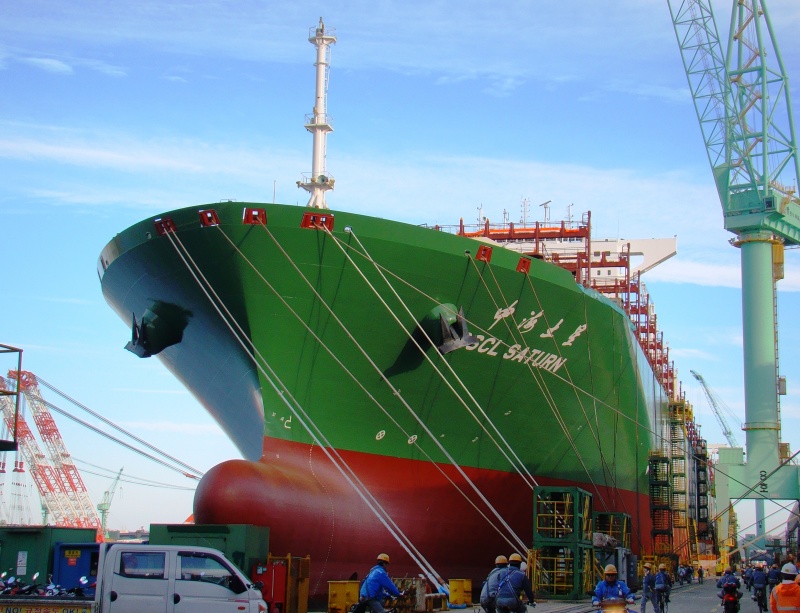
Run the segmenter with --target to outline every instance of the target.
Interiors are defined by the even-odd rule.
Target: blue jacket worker
[[[779,569],[777,564],[773,564],[767,574],[767,579],[770,592],[776,585],[780,584],[782,580],[781,573]]]
[[[730,590],[736,594],[737,598],[741,598],[742,594],[739,590],[741,586],[740,580],[733,572],[732,567],[728,566],[725,570],[723,575],[721,576],[716,585],[719,590],[718,595],[719,598],[723,598],[727,586]]]
[[[495,602],[499,585],[501,571],[507,568],[508,564],[508,559],[503,555],[498,555],[495,560],[495,566],[490,572],[483,584],[480,596],[480,603],[483,609],[487,613],[494,613],[496,610]]]
[[[767,575],[764,571],[763,567],[758,567],[753,570],[751,580],[753,588],[765,588],[768,582]]]
[[[655,582],[656,576],[652,570],[652,565],[648,563],[643,564],[644,574],[642,582],[643,595],[641,603],[641,613],[646,613],[647,603],[652,602],[653,608],[655,613],[660,613],[657,597],[655,590]]]
[[[385,613],[382,602],[383,599],[390,596],[396,598],[402,595],[389,577],[386,568],[390,560],[388,554],[382,553],[377,556],[377,563],[369,572],[361,586],[359,595],[361,603],[365,603],[372,613]]]
[[[604,580],[599,582],[595,589],[591,604],[598,607],[602,601],[608,599],[620,599],[624,598],[629,604],[634,602],[633,595],[627,585],[617,579],[617,570],[614,565],[610,564],[604,568]]]
[[[525,613],[526,605],[520,599],[520,594],[524,592],[529,604],[535,607],[535,600],[531,583],[526,574],[521,568],[522,559],[519,554],[513,553],[508,558],[509,566],[498,573],[498,587],[496,599],[496,609],[506,609],[511,613]]]
[[[669,596],[673,582],[671,577],[667,570],[666,564],[662,563],[659,566],[659,570],[655,577],[655,588],[656,592],[665,592],[665,602],[669,602]],[[655,612],[660,613],[660,609]]]

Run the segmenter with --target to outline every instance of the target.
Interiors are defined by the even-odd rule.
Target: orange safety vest
[[[794,582],[790,583],[783,583],[776,585],[772,591],[770,598],[770,608],[773,613],[795,612],[800,613],[800,585]]]

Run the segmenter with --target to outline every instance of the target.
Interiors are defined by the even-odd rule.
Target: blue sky
[[[743,422],[739,254],[728,241],[665,0],[634,0],[598,4],[587,0],[482,2],[312,1],[77,2],[0,0],[0,249],[5,291],[0,306],[0,342],[25,348],[24,366],[71,396],[202,471],[237,453],[201,408],[155,360],[140,360],[122,349],[130,332],[103,301],[95,268],[100,251],[112,236],[140,219],[178,207],[232,199],[277,202],[304,203],[308,198],[294,183],[311,169],[311,138],[302,125],[314,102],[314,48],[305,40],[321,15],[340,39],[332,52],[329,106],[335,129],[328,142],[328,171],[337,179],[330,206],[417,223],[453,224],[477,219],[479,206],[490,219],[500,221],[505,210],[518,220],[522,197],[535,205],[551,199],[550,219],[592,210],[595,237],[639,238],[677,236],[679,254],[645,278],[686,392],[710,443],[724,439],[690,370],[698,370]],[[800,334],[794,315],[800,308],[800,256],[788,252],[786,279],[779,284],[781,367],[790,388],[782,403],[783,438],[800,448]],[[182,521],[191,510],[192,492],[122,483],[110,516],[111,527],[133,529],[149,523]],[[71,452],[78,459],[136,476],[191,487],[190,482],[57,418]],[[774,0],[769,4],[796,104],[800,97],[800,6],[794,0]],[[98,502],[111,479],[85,473],[90,492]],[[730,2],[713,2],[721,29],[727,28]]]

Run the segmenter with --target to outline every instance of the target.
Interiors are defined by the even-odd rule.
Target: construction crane
[[[18,445],[24,461],[28,463],[28,469],[42,500],[44,514],[51,516],[56,526],[78,527],[78,516],[72,504],[65,486],[65,480],[58,474],[58,470],[50,463],[47,457],[41,450],[28,424],[21,413],[17,414],[13,403],[3,396],[0,400],[0,410],[4,422],[9,432],[16,428]],[[20,461],[16,461],[14,470],[18,472],[24,472],[24,464]],[[3,379],[0,376],[0,389],[8,389]],[[47,523],[46,517],[43,523]]]
[[[797,466],[787,464],[780,455],[779,395],[782,391],[778,365],[776,281],[783,278],[783,247],[800,245],[800,203],[795,192],[800,175],[789,85],[765,0],[733,0],[727,50],[724,54],[710,0],[668,0],[671,16],[721,205],[725,228],[736,236],[730,242],[741,251],[745,419],[747,463],[742,449],[721,449],[716,489],[718,508],[727,508],[731,499],[754,498],[763,505],[764,499],[792,500],[800,498],[800,473]],[[727,517],[722,517],[721,534],[727,533]]]
[[[9,378],[17,381],[18,389],[22,392],[26,399],[43,442],[48,451],[48,456],[63,478],[63,484],[72,505],[76,509],[79,527],[93,528],[98,531],[98,536],[103,536],[100,532],[100,519],[97,514],[86,487],[69,453],[52,416],[45,404],[41,399],[41,395],[35,375],[28,371],[12,371],[8,373]]]
[[[96,506],[100,514],[101,528],[104,538],[108,539],[107,521],[107,517],[109,513],[111,504],[124,467],[119,470],[109,489],[105,491],[101,502]]]
[[[715,416],[730,447],[740,447],[739,443],[730,428],[723,414],[721,401],[716,396],[712,390],[711,390],[702,376],[694,370],[690,370],[691,375],[700,383],[703,390]]]

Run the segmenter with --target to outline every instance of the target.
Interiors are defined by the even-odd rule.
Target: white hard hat
[[[781,574],[793,575],[797,575],[798,573],[797,569],[795,565],[791,563],[785,563],[781,569]]]

